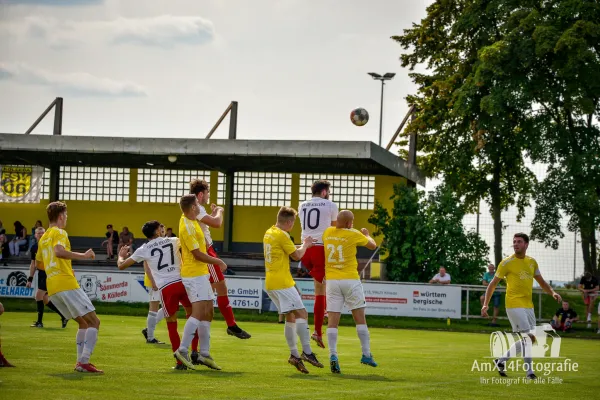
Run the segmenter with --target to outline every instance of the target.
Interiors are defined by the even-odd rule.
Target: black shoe
[[[505,371],[505,364],[498,359],[495,359],[494,362],[500,376],[503,377],[507,377],[507,375]]]
[[[30,324],[30,327],[40,328],[43,328],[43,324],[44,323],[38,321],[34,322],[31,326]]]
[[[148,339],[147,328],[144,328],[142,331],[143,336],[144,336],[147,342]]]
[[[529,374],[527,376],[528,379],[535,380],[537,379],[537,376],[533,373]]]
[[[177,363],[175,367],[172,368],[175,370],[186,370],[188,369],[185,365]]]
[[[148,340],[147,338],[146,343],[149,344],[165,344],[165,342],[159,341],[159,340],[155,338],[151,340]]]
[[[191,360],[194,365],[200,365],[201,363],[199,360],[199,353],[196,351],[192,351],[191,356]]]
[[[62,327],[63,329],[66,328],[67,324],[69,320],[67,319],[62,319],[61,324],[62,322]]]
[[[314,353],[308,354],[307,355],[304,351],[301,355],[302,360],[303,360],[318,368],[324,368],[323,364],[319,362]]]
[[[247,339],[251,338],[251,335],[237,326],[238,325],[233,325],[235,326],[229,327],[227,329],[227,334],[233,336],[234,336],[240,339]]]

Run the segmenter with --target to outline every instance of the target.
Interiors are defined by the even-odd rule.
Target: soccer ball
[[[352,123],[357,126],[363,126],[367,123],[369,119],[369,115],[367,111],[363,108],[357,108],[352,111],[350,116],[351,120]]]

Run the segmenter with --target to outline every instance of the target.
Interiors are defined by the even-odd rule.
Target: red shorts
[[[596,292],[591,292],[593,293],[588,293],[584,294],[584,303],[585,305],[594,304],[595,300],[596,299],[598,295]]]
[[[185,288],[181,280],[170,284],[164,287],[160,290],[161,302],[162,307],[164,311],[165,317],[168,317],[176,314],[179,309],[180,304],[186,307],[192,307],[190,302]]]
[[[224,280],[225,279],[223,273],[219,267],[215,267],[214,265],[210,264],[208,266],[210,282],[211,284],[219,282]],[[207,253],[209,256],[217,258],[218,256],[212,245],[207,249]]]
[[[303,266],[308,270],[310,275],[318,282],[322,283],[325,278],[325,252],[323,246],[318,245],[308,248],[305,254],[301,260]]]

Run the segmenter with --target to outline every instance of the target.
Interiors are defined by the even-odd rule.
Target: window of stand
[[[137,202],[164,203],[179,203],[181,196],[189,193],[189,184],[191,180],[196,178],[203,179],[210,185],[210,171],[196,170],[179,170],[157,169],[138,169],[137,192]]]
[[[300,203],[312,197],[311,187],[315,180],[327,180],[331,183],[330,192],[330,199],[337,204],[339,209],[370,210],[374,210],[375,196],[375,177],[364,175],[346,175],[324,174],[300,174],[300,190],[299,197]]]
[[[291,188],[292,174],[282,173],[245,172],[235,172],[234,189],[234,205],[247,206],[283,206],[290,205],[291,199]]]

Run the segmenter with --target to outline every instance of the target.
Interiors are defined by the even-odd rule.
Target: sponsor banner
[[[24,270],[20,270],[0,268],[0,297],[10,297],[29,298],[34,296],[35,292],[35,287],[29,288],[26,287],[28,276],[28,271]],[[33,283],[37,283],[35,279]]]
[[[296,286],[300,292],[303,303],[306,309],[309,313],[313,313],[314,309],[315,296],[314,283],[312,279],[308,280],[304,280],[296,279]]]
[[[262,309],[263,280],[254,278],[245,278],[227,277],[226,280],[230,303],[233,308],[254,309]],[[217,307],[216,292],[215,294],[214,306]]]
[[[0,202],[21,203],[39,203],[42,185],[44,170],[38,166],[18,166],[2,165],[0,168]]]
[[[461,319],[461,288],[457,286],[422,285],[389,284],[368,282],[363,284],[367,308],[367,314],[374,315],[405,316]]]

